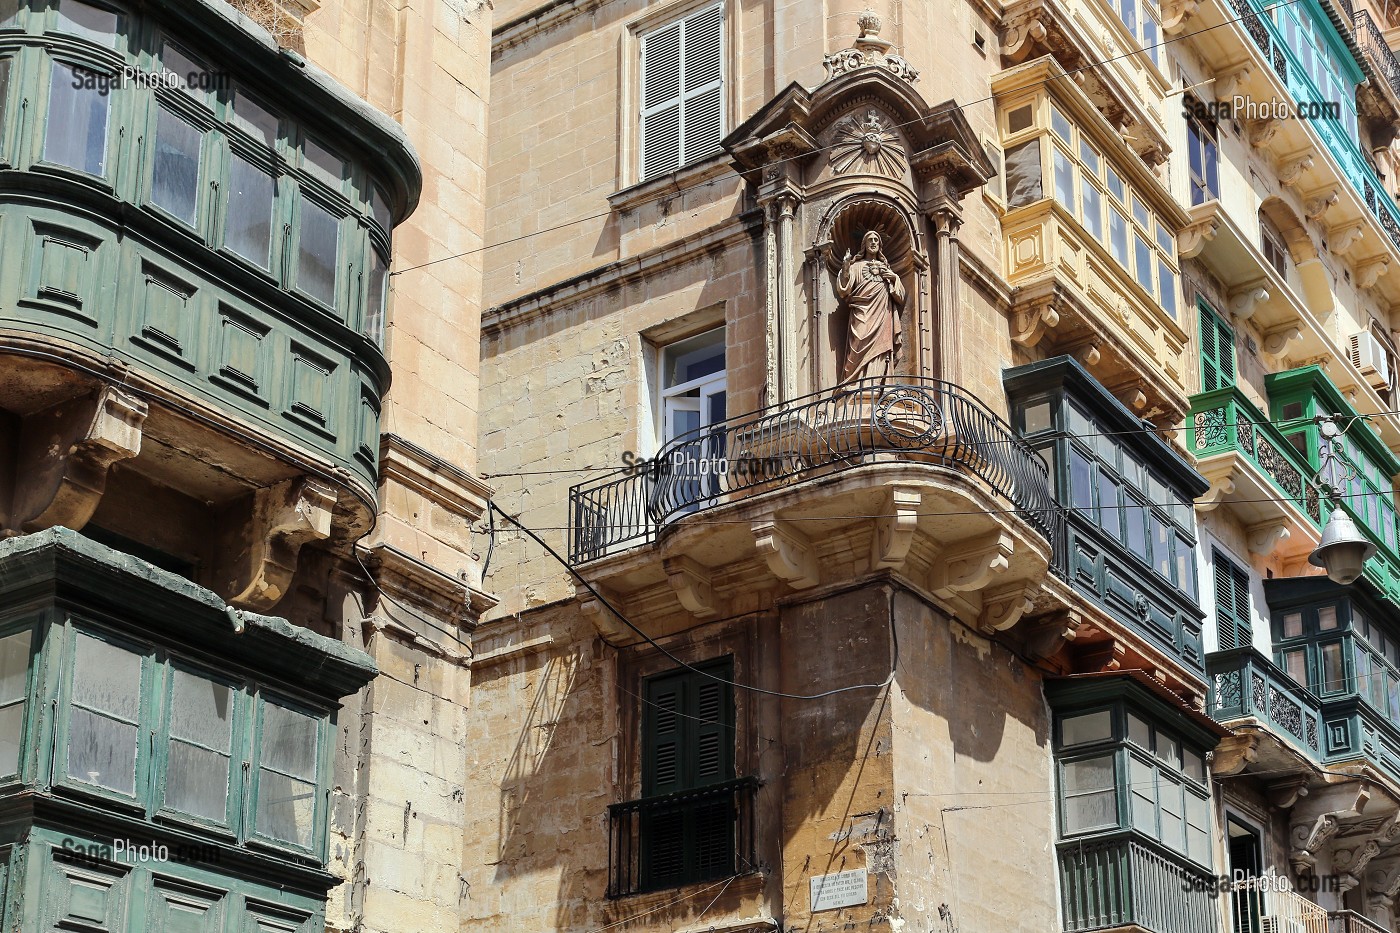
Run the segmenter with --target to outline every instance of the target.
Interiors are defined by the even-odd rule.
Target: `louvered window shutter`
[[[1248,573],[1216,549],[1213,555],[1217,623],[1219,643],[1222,650],[1238,647],[1246,647],[1252,643],[1252,632]]]
[[[642,180],[669,172],[718,151],[724,130],[723,97],[723,5],[715,5],[697,11],[641,38],[640,164]]]
[[[1211,391],[1234,384],[1235,378],[1233,332],[1214,312],[1203,304],[1200,308],[1199,330],[1201,346],[1202,391]]]
[[[684,788],[684,695],[685,675],[672,675],[651,680],[646,683],[646,705],[643,712],[643,796],[647,797],[671,793]]]

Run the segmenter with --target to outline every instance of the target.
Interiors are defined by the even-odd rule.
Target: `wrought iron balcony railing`
[[[712,786],[612,805],[609,809],[609,882],[606,896],[613,898],[730,877],[756,870],[754,805],[759,782],[752,776]]]
[[[1359,47],[1369,60],[1376,71],[1388,84],[1397,97],[1400,97],[1400,64],[1386,42],[1382,33],[1367,10],[1363,9],[1354,12],[1355,37]]]
[[[1320,762],[1324,754],[1320,745],[1321,725],[1320,702],[1310,692],[1290,679],[1286,674],[1253,648],[1245,647],[1213,653],[1206,658],[1210,690],[1209,710],[1211,717],[1221,722],[1253,717],[1273,727],[1278,733],[1290,736]]]
[[[1234,882],[1231,891],[1231,910],[1234,933],[1262,933],[1268,929],[1298,933],[1335,933],[1335,928],[1329,931],[1329,916],[1326,910],[1289,887],[1287,878],[1271,875],[1253,877]]]
[[[1066,933],[1125,927],[1140,928],[1151,933],[1215,933],[1220,925],[1213,886],[1217,881],[1209,871],[1135,837],[1120,837],[1101,841],[1062,844],[1059,853],[1063,921]]]
[[[1063,513],[1052,492],[1046,464],[1001,418],[959,386],[933,379],[902,377],[896,382],[867,379],[815,393],[686,433],[667,443],[653,461],[620,478],[607,478],[575,486],[570,490],[571,561],[586,561],[653,540],[658,530],[669,521],[700,510],[792,485],[808,478],[869,463],[894,460],[929,464],[975,477],[1003,499],[1050,542],[1057,573],[1063,565]]]
[[[1348,910],[1328,912],[1328,933],[1387,933],[1386,928],[1354,911]],[[1314,933],[1310,928],[1307,933]]]

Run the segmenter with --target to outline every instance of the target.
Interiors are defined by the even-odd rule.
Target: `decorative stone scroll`
[[[883,24],[874,12],[867,10],[857,19],[861,32],[851,48],[826,56],[824,60],[828,81],[840,76],[863,68],[874,67],[882,68],[911,84],[917,81],[919,74],[904,58],[889,53],[892,43],[878,37]]]

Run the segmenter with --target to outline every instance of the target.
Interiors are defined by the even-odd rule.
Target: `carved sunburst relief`
[[[857,167],[864,171],[874,171],[891,176],[898,176],[903,172],[906,162],[906,153],[897,135],[877,110],[867,110],[863,120],[852,114],[836,125],[834,142],[831,149],[831,158],[834,171],[840,175]]]

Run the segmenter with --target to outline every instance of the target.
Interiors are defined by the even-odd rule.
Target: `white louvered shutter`
[[[641,38],[641,74],[640,159],[642,180],[669,172],[718,151],[724,130],[723,95],[723,4],[704,8]]]

